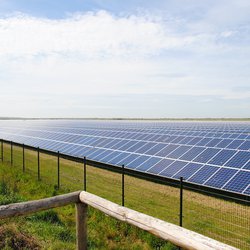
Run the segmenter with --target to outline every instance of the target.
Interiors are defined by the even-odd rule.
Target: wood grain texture
[[[235,250],[236,248],[230,246],[217,241],[194,232],[167,222],[158,219],[138,212],[118,205],[112,202],[106,200],[97,196],[83,191],[80,194],[80,201],[103,212],[108,215],[113,217],[117,219],[128,223],[151,233],[184,249],[201,250]]]
[[[86,204],[82,203],[77,203],[75,204],[76,208],[76,228],[77,250],[86,250],[87,248],[87,208],[88,206]]]
[[[40,211],[63,206],[73,203],[75,203],[79,202],[79,197],[80,191],[70,193],[53,197],[44,199],[26,202],[12,204],[1,206],[0,207],[0,219],[6,218],[9,217],[25,215]]]

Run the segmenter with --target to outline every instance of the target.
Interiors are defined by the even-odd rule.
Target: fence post
[[[25,172],[25,147],[23,143],[23,172]]]
[[[124,190],[124,183],[125,185],[124,180],[124,163],[122,166],[122,206],[124,206],[125,195],[123,194],[125,193]]]
[[[76,230],[77,248],[75,249],[82,250],[86,250],[87,248],[87,208],[88,206],[86,204],[82,203],[77,203],[75,204],[76,210]]]
[[[1,141],[1,155],[2,163],[4,159],[3,152],[3,138]]]
[[[40,151],[38,146],[37,151],[37,160],[38,174],[38,181],[40,181]]]
[[[181,226],[182,228],[183,220],[182,222],[183,218],[183,177],[180,177],[180,206],[179,221],[179,226]]]
[[[86,186],[87,188],[86,181],[86,157],[84,157],[84,191],[86,191]]]
[[[60,186],[60,153],[58,150],[57,161],[57,187],[59,190]]]
[[[13,164],[13,142],[11,140],[11,167]]]

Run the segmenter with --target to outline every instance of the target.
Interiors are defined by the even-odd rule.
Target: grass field
[[[249,207],[184,190],[184,211],[183,226],[197,232],[242,249],[250,249],[250,211]],[[178,225],[179,217],[179,189],[154,183],[128,176],[125,176],[125,206],[156,217]],[[87,166],[87,191],[93,193],[117,203],[121,204],[121,175],[108,171]],[[56,157],[40,154],[41,181],[37,184],[50,184],[45,186],[51,190],[46,193],[34,191],[30,187],[30,182],[24,183],[17,188],[21,194],[27,199],[41,198],[50,195],[55,192],[54,187],[57,183],[57,161]],[[60,192],[65,192],[78,190],[83,188],[83,173],[82,164],[77,163],[70,161],[61,159],[60,165],[61,171],[61,185]],[[26,150],[26,174],[28,174],[34,183],[37,183],[36,179],[37,165],[37,152]],[[112,234],[116,235],[109,240],[111,236],[98,236],[94,229],[90,228],[90,233],[97,236],[98,240],[102,241],[112,249],[115,237],[117,247],[121,242],[121,247],[117,248],[115,245],[113,249],[122,249],[123,243],[128,244],[127,240],[121,236],[117,237],[117,228],[114,228]],[[150,240],[145,242],[141,232],[136,240],[132,240],[141,245],[137,249],[151,249],[157,246],[162,246],[160,249],[170,248],[159,241],[159,242],[150,236],[144,237]],[[8,166],[11,171],[15,171],[21,175],[22,171],[22,153],[20,148],[14,146],[14,152],[13,157],[14,167]],[[5,160],[10,159],[10,146],[5,144],[4,153]],[[88,223],[98,223],[92,217]],[[35,197],[30,195],[30,192],[35,193]],[[95,242],[91,237],[89,242]],[[6,170],[3,176],[6,175]]]

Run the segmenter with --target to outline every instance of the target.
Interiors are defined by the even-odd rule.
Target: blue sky
[[[0,105],[5,108],[0,110],[0,116],[45,117],[141,117],[147,118],[170,117],[250,117],[250,0],[204,0],[128,1],[101,0],[91,1],[76,0],[72,1],[10,0],[0,0]]]

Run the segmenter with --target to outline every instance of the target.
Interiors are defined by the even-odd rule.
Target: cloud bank
[[[178,17],[168,18],[154,14],[142,13],[130,15],[115,15],[106,11],[98,11],[74,14],[63,19],[56,19],[40,18],[19,13],[12,14],[0,19],[0,74],[1,94],[0,105],[12,104],[15,99],[19,104],[18,109],[10,108],[9,112],[31,116],[35,116],[38,109],[43,116],[57,116],[57,109],[53,110],[53,106],[65,110],[65,115],[60,110],[60,116],[79,115],[82,111],[82,116],[102,116],[104,108],[107,116],[128,116],[129,112],[124,110],[125,105],[131,110],[130,105],[137,103],[136,99],[141,101],[145,107],[144,116],[150,117],[156,115],[151,108],[150,98],[156,100],[160,97],[159,105],[166,105],[164,98],[175,97],[184,103],[176,105],[176,114],[181,114],[180,110],[189,102],[194,100],[207,108],[211,104],[219,100],[221,106],[223,99],[230,106],[227,100],[232,100],[230,105],[235,105],[234,100],[243,100],[242,108],[250,104],[249,73],[250,61],[249,26],[239,19],[240,25],[225,25],[227,16],[218,21],[222,27],[212,26],[211,16],[218,17],[214,10],[205,18],[196,21]],[[174,113],[162,108],[158,116],[165,117]],[[92,115],[86,113],[86,109],[91,106]],[[137,114],[133,112],[132,116],[142,116],[139,108]],[[203,116],[201,111],[197,111],[194,116]],[[117,95],[124,101],[116,101]],[[223,113],[223,105],[219,113]],[[112,112],[112,106],[117,110]],[[48,109],[48,102],[52,108]]]
[[[195,37],[184,35],[179,35],[168,33],[163,24],[148,16],[139,16],[117,17],[105,11],[99,11],[95,13],[91,12],[83,14],[76,14],[66,19],[56,20],[45,19],[32,17],[19,14],[15,16],[0,20],[0,55],[13,55],[18,56],[25,55],[54,54],[52,53],[80,55],[88,58],[92,58],[120,56],[124,57],[129,56],[145,56],[157,54],[162,50],[182,47],[194,42]]]

